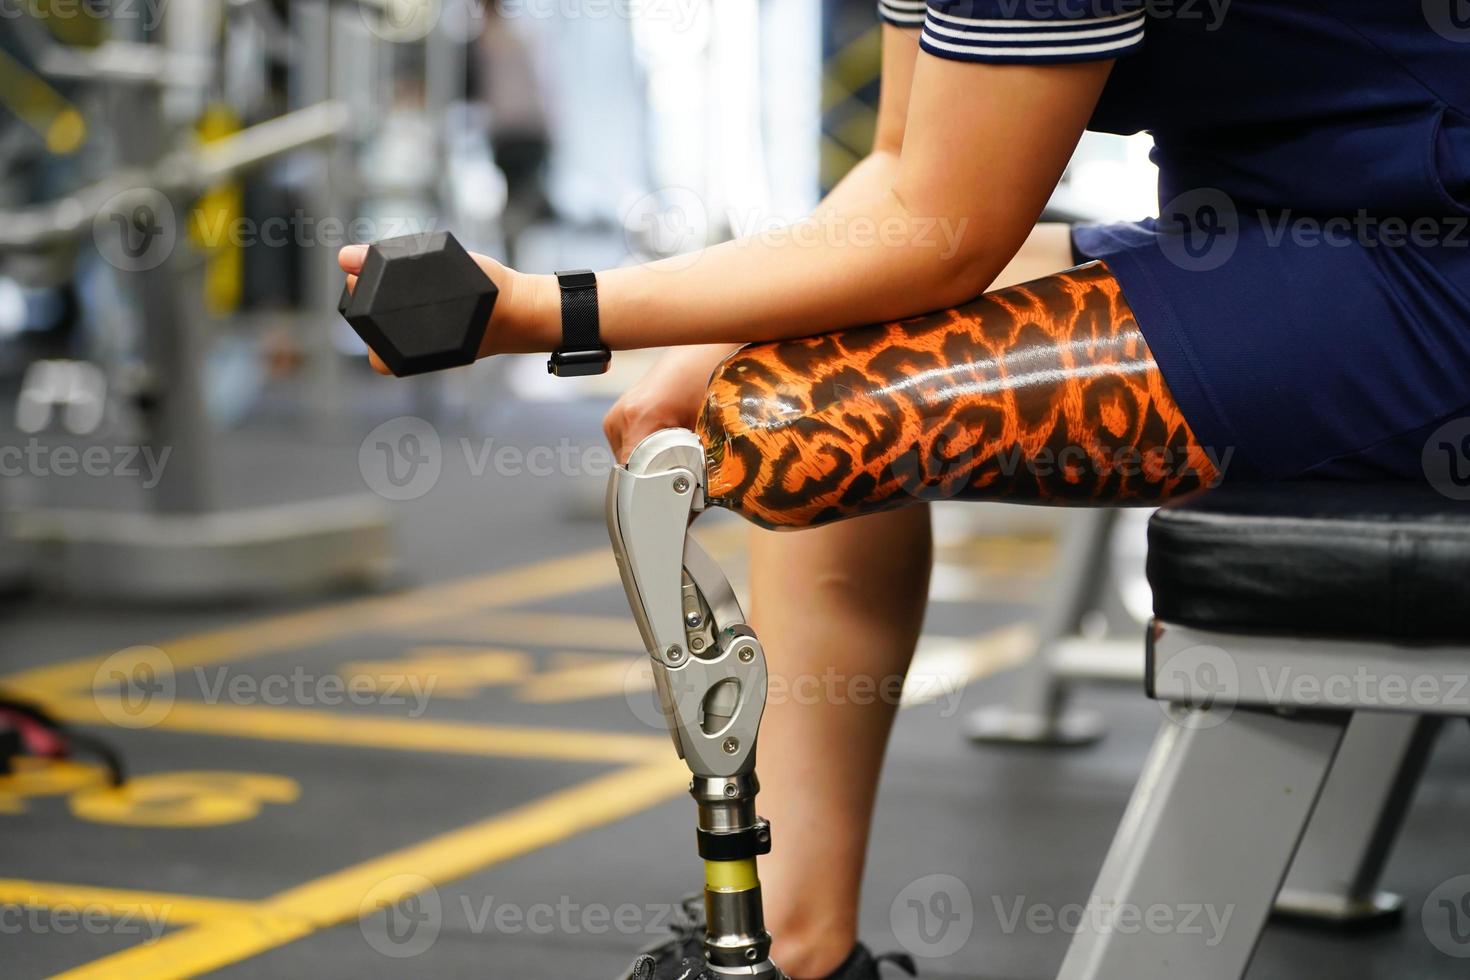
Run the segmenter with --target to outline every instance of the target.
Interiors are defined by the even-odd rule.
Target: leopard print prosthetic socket
[[[1149,505],[1218,481],[1218,466],[1198,441],[1167,388],[1118,284],[1103,263],[1094,264],[989,294],[955,309],[808,338],[748,346],[727,358],[712,376],[698,429],[707,451],[708,498],[766,528],[806,527],[925,500],[976,499],[1064,505]]]

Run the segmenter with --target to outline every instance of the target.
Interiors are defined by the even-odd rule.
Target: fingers
[[[373,370],[382,375],[390,375],[391,371],[376,353],[369,349],[369,361]],[[346,281],[347,289],[350,294],[354,292],[359,277],[354,274],[348,274]],[[339,263],[343,265],[344,270],[347,266],[347,261],[342,257],[346,250],[339,254]]]
[[[634,389],[617,402],[604,419],[603,428],[610,447],[619,463],[626,463],[631,453],[644,438],[661,429],[686,425],[686,420],[670,405],[648,402],[639,390]]]
[[[609,410],[603,421],[603,428],[604,434],[617,462],[622,463],[626,462],[627,449],[624,436],[626,429],[627,418],[622,399]]]
[[[368,249],[367,245],[349,245],[339,249],[338,262],[343,271],[347,273],[346,283],[349,293],[354,292]],[[378,355],[369,350],[369,362],[375,372],[384,375],[390,375],[391,371]]]
[[[348,245],[339,250],[338,259],[339,265],[343,271],[355,277],[361,270],[367,254],[368,246],[364,245]]]

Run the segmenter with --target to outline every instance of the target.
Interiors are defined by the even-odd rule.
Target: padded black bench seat
[[[1149,525],[1148,571],[1156,616],[1165,622],[1223,632],[1404,641],[1462,641],[1470,639],[1470,503],[1450,499],[1423,483],[1356,484],[1314,481],[1217,488],[1170,504],[1156,512]]]

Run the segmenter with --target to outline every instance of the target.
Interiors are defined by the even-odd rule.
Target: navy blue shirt
[[[1160,177],[1160,219],[1075,230],[1080,254],[1105,260],[1119,280],[1160,367],[1196,432],[1208,444],[1234,452],[1232,475],[1275,478],[1305,474],[1418,476],[1424,435],[1470,406],[1470,21],[1455,20],[1456,0],[1183,0],[931,0],[924,9],[921,47],[936,57],[1003,63],[1119,58],[1091,122],[1094,131],[1152,134]],[[880,12],[889,23],[915,27],[916,0],[883,0]]]

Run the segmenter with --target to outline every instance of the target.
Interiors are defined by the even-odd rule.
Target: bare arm
[[[729,242],[677,259],[598,274],[604,341],[614,348],[741,342],[807,335],[863,323],[895,319],[957,304],[983,291],[1012,257],[1033,226],[1083,131],[1109,74],[1111,62],[1037,66],[969,63],[917,56],[896,171],[887,187],[860,187],[784,232]],[[484,353],[548,351],[558,344],[560,329],[558,292],[552,277],[526,276],[499,268],[502,297],[488,333]],[[344,253],[343,266],[353,273],[351,257]]]
[[[665,427],[692,427],[705,394],[706,382],[717,365],[742,343],[722,342],[673,347],[665,351],[639,382],[623,394],[604,419],[604,430],[611,446],[621,461],[646,435]],[[878,116],[872,152],[850,170],[817,207],[818,213],[848,207],[885,192],[896,178],[915,60],[918,52],[918,32],[883,25],[882,78]]]

